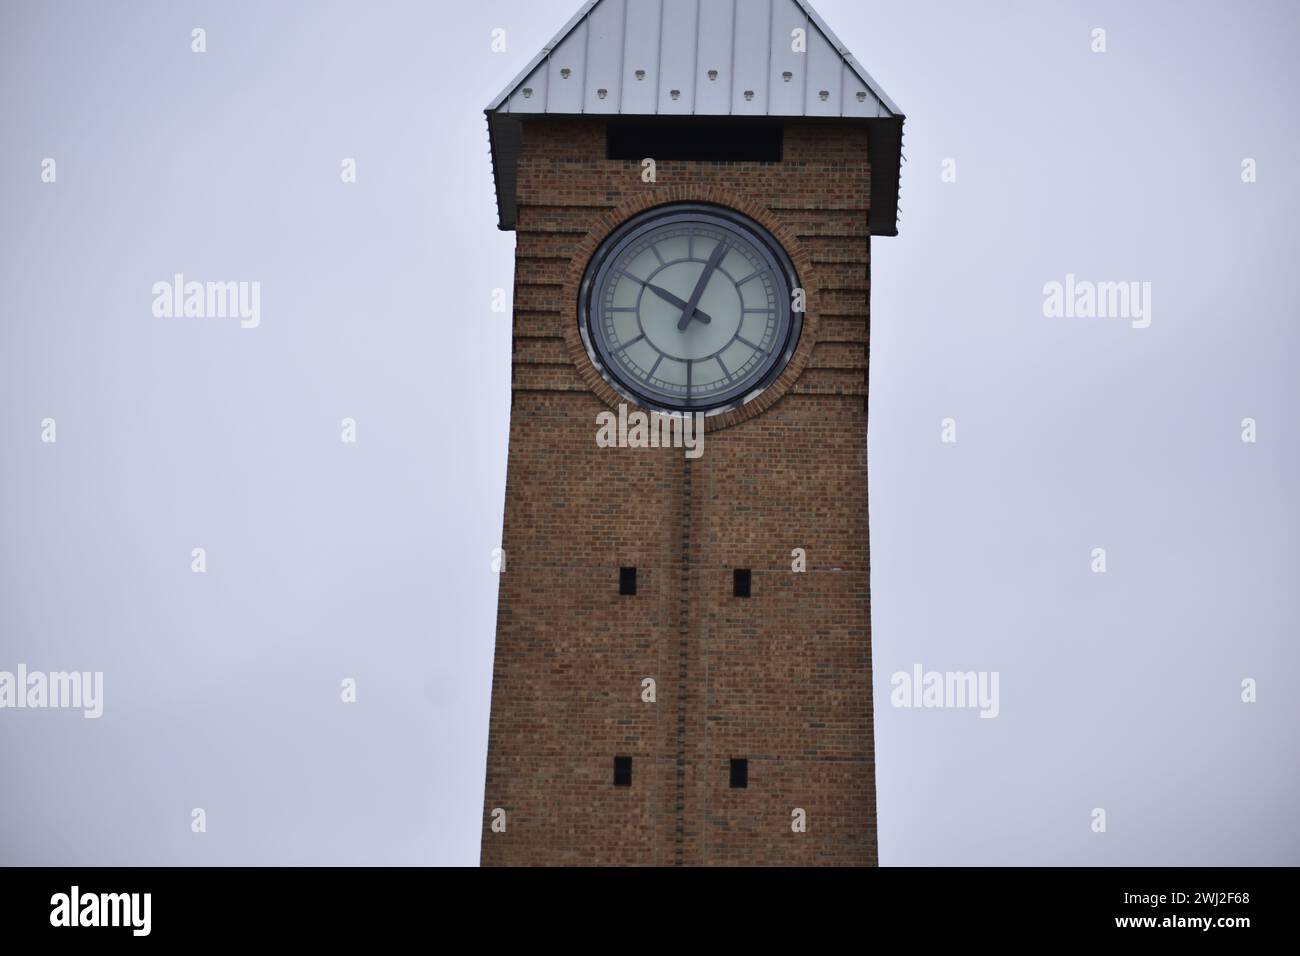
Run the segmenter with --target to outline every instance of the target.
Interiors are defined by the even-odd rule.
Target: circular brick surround
[[[565,314],[564,334],[569,354],[583,380],[597,397],[613,409],[621,403],[633,404],[611,386],[593,364],[583,343],[578,324],[578,291],[587,265],[598,247],[613,231],[634,215],[657,206],[681,202],[710,203],[730,208],[760,223],[782,245],[792,261],[805,295],[805,311],[798,345],[786,367],[775,381],[750,401],[724,412],[705,416],[706,430],[713,431],[740,423],[761,413],[781,398],[800,376],[816,343],[819,319],[810,306],[815,300],[816,285],[811,260],[792,232],[765,208],[729,190],[713,186],[648,187],[644,194],[602,214],[576,247],[562,291]]]

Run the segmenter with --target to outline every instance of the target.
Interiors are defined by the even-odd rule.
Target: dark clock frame
[[[801,286],[791,258],[779,241],[763,226],[748,216],[722,205],[694,202],[676,202],[655,207],[633,216],[618,226],[597,247],[585,269],[578,290],[578,324],[583,344],[590,360],[603,379],[623,397],[644,408],[672,413],[699,412],[709,415],[719,414],[745,405],[771,386],[788,365],[799,343],[803,324],[803,313],[792,309],[791,293]],[[741,393],[728,395],[715,401],[669,404],[660,397],[645,394],[619,376],[614,358],[606,351],[602,336],[591,326],[599,317],[594,299],[619,251],[645,232],[675,220],[688,219],[708,222],[742,233],[758,249],[767,253],[785,285],[784,295],[778,294],[778,306],[787,318],[784,340],[764,358],[763,369]]]

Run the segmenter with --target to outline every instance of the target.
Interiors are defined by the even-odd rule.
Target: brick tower
[[[596,0],[588,2],[487,110],[501,229],[516,231],[512,410],[481,857],[484,865],[874,865],[877,861],[868,547],[867,420],[870,236],[895,234],[903,116],[804,0]],[[637,446],[636,412],[673,413],[659,425],[704,424],[697,448]],[[601,425],[620,415],[630,425],[615,443],[600,440]]]

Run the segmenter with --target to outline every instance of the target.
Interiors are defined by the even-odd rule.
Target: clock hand
[[[728,247],[726,240],[720,240],[716,246],[701,275],[678,323],[678,331],[685,331],[708,282],[726,252]]]
[[[645,287],[662,299],[684,311],[687,307],[687,302],[675,295],[662,288],[652,284],[646,283]],[[696,308],[694,315],[705,323],[711,322],[711,317],[706,313]]]

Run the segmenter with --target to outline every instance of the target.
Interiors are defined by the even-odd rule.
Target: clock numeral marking
[[[661,267],[662,266],[666,265],[666,261],[659,251],[657,244],[652,244],[650,248],[658,260]]]
[[[735,284],[737,288],[754,278],[763,274],[767,270],[758,270],[743,278],[737,281]]]
[[[742,309],[742,313],[749,314],[749,313],[770,314],[775,313],[775,308],[767,307],[769,308],[746,308]]]
[[[653,378],[656,371],[662,361],[663,361],[664,355],[660,353],[654,364],[648,373],[647,378]]]
[[[645,334],[643,333],[620,345],[619,350],[621,352],[626,352],[627,348],[639,341],[645,338]]]
[[[720,354],[713,357],[723,371],[727,381],[731,381],[732,374],[723,361]]]
[[[758,352],[763,352],[762,347],[756,344],[751,342],[742,336],[736,335],[736,339]]]

